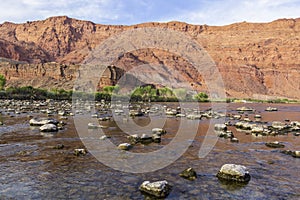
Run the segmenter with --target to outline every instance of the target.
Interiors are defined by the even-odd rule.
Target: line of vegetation
[[[193,101],[208,102],[208,96],[204,93],[200,93],[196,95],[189,95],[186,91],[182,89],[178,89],[172,90],[169,88],[164,88],[166,87],[156,89],[149,86],[136,88],[131,94],[125,95],[118,94],[119,86],[105,86],[101,92],[92,93],[68,91],[63,89],[53,89],[49,90],[45,89],[35,88],[31,86],[26,86],[24,87],[10,87],[5,90],[0,90],[0,99],[32,100],[44,100],[48,99],[61,100],[72,100],[73,97],[77,99],[88,100],[93,99],[97,101],[105,100],[106,101],[110,101],[112,98],[116,100],[127,100],[129,97],[131,102],[138,102],[143,101],[150,102],[168,102],[189,101]]]
[[[35,100],[43,100],[47,99],[62,100],[72,100],[73,97],[84,100],[93,99],[97,101],[106,100],[104,101],[109,101],[113,98],[119,100],[125,100],[129,98],[131,102],[138,102],[142,101],[153,102],[176,102],[180,101],[193,102],[197,101],[200,102],[218,101],[227,102],[244,102],[267,103],[300,103],[296,100],[284,99],[260,100],[256,99],[238,99],[234,98],[221,100],[211,100],[206,93],[202,92],[198,93],[199,94],[190,93],[184,88],[171,89],[167,87],[156,88],[154,85],[147,85],[138,87],[133,90],[130,94],[124,95],[120,94],[120,88],[118,85],[114,86],[106,86],[102,88],[102,91],[94,93],[78,92],[69,91],[62,89],[58,89],[56,88],[48,90],[47,89],[35,88],[31,86],[19,87],[9,87],[5,89],[6,80],[4,76],[0,74],[0,99]]]
[[[246,98],[242,99],[234,98],[230,98],[226,99],[226,102],[229,103],[233,102],[234,103],[243,103],[247,102],[254,103],[298,103],[300,102],[299,100],[283,98],[273,99],[264,100],[260,99],[256,99]]]

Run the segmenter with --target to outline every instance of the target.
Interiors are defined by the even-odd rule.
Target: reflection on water
[[[29,119],[25,114],[13,117],[3,114],[0,118],[4,123],[0,128],[0,197],[4,199],[8,198],[25,199],[141,199],[145,198],[138,190],[139,185],[145,180],[155,181],[165,179],[173,185],[173,190],[167,199],[300,199],[300,177],[299,173],[300,167],[299,159],[283,154],[279,150],[266,147],[264,142],[279,141],[285,145],[284,149],[299,150],[300,146],[300,138],[292,134],[284,135],[256,137],[237,130],[233,127],[228,127],[239,140],[239,143],[233,143],[221,137],[211,152],[205,158],[199,158],[198,153],[209,125],[208,119],[186,121],[187,118],[168,117],[164,127],[168,132],[162,137],[162,143],[152,143],[148,145],[138,144],[130,152],[150,152],[158,150],[170,143],[175,136],[180,122],[185,121],[187,132],[190,124],[200,125],[197,134],[186,152],[177,161],[162,169],[154,172],[141,174],[133,174],[116,171],[99,162],[90,154],[78,157],[73,154],[74,149],[84,147],[76,132],[72,118],[68,119],[65,129],[48,137],[42,136],[37,128],[31,128],[28,123]],[[268,104],[250,104],[245,106],[256,108],[255,114],[260,114],[265,122],[290,120],[291,121],[300,121],[300,105],[272,104],[272,107],[278,107],[278,112],[264,112]],[[236,184],[220,181],[215,176],[221,166],[226,163],[234,163],[247,166],[252,177],[247,185]],[[129,141],[114,121],[101,121],[100,125],[110,127],[103,129],[105,133],[115,145]],[[198,174],[198,178],[194,182],[179,177],[179,173],[188,167],[193,167]],[[149,125],[150,117],[135,117],[134,122],[143,126]],[[236,108],[245,104],[228,104],[228,113],[236,113]],[[64,144],[64,149],[55,149],[56,144]],[[201,110],[209,109],[209,104],[202,104]],[[241,115],[247,114],[250,119],[254,120],[254,114],[245,113]],[[133,135],[139,131],[132,130]]]

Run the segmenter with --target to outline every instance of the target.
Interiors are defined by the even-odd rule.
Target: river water
[[[129,173],[116,170],[104,165],[89,152],[84,156],[75,156],[73,152],[77,148],[85,148],[76,130],[73,119],[69,115],[64,129],[52,134],[42,134],[37,127],[30,127],[28,113],[14,114],[9,113],[2,109],[0,119],[5,125],[0,126],[0,199],[150,199],[139,192],[138,187],[145,180],[153,181],[166,180],[174,187],[167,199],[300,199],[300,159],[281,153],[281,149],[273,149],[265,146],[265,142],[278,141],[283,143],[286,150],[300,150],[300,136],[296,136],[291,133],[284,135],[256,137],[241,131],[236,130],[234,126],[228,126],[240,143],[232,143],[229,139],[220,138],[206,157],[199,158],[198,153],[210,123],[210,119],[192,120],[187,123],[199,125],[195,138],[182,156],[172,163],[156,171],[145,173]],[[229,103],[227,107],[227,113],[237,114],[236,107],[247,106],[256,109],[255,113],[243,113],[253,120],[254,114],[260,114],[265,122],[279,121],[289,123],[284,120],[300,121],[300,104],[241,104]],[[218,180],[216,174],[224,163],[240,164],[247,167],[251,177],[250,183],[244,185],[225,183]],[[169,144],[176,135],[180,121],[185,119],[179,119],[175,117],[168,117],[164,126],[168,134],[163,135],[161,144],[153,143],[146,145],[137,145],[130,151],[135,153],[155,151]],[[109,128],[103,129],[106,135],[111,136],[110,140],[116,145],[127,141],[123,132],[113,120],[100,122],[100,124]],[[181,178],[178,174],[188,167],[193,167],[198,174],[198,178],[192,181]],[[141,126],[149,124],[149,117],[142,116],[134,119],[135,123]],[[267,112],[263,111],[269,106],[278,108],[278,112]],[[201,104],[200,109],[209,109],[209,104]],[[64,144],[64,149],[54,149],[57,144]],[[31,113],[31,115],[40,117],[46,115],[38,113]],[[164,104],[171,107],[177,105],[169,104]],[[189,130],[189,125],[184,129]],[[53,118],[59,118],[55,114]]]

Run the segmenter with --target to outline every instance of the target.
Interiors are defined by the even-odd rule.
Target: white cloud
[[[4,0],[0,0],[0,22],[8,21],[19,22],[24,22],[30,20],[44,19],[51,16],[66,15],[71,17],[89,20],[100,22],[112,21],[117,19],[119,15],[117,14],[122,11],[118,9],[122,6],[121,0],[84,0],[86,1],[78,0],[68,0],[64,1],[60,0],[18,0],[13,3]]]
[[[191,12],[186,12],[178,17],[183,21],[187,21],[191,23],[198,24],[223,25],[232,23],[245,21],[252,22],[267,22],[272,21],[279,18],[295,18],[300,17],[299,11],[300,9],[300,2],[295,0],[268,0],[236,1],[232,1],[228,0],[225,4],[224,1],[211,1],[210,5],[205,5],[205,8],[202,7]]]

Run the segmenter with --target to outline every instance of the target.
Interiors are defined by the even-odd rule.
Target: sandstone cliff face
[[[48,80],[47,87],[54,87],[73,88],[70,80],[76,77],[74,70],[69,70],[82,62],[87,55],[98,45],[106,39],[113,35],[129,29],[148,27],[155,27],[168,28],[186,33],[202,45],[216,63],[223,77],[228,95],[236,97],[249,97],[253,98],[267,96],[296,98],[300,99],[300,19],[283,19],[268,23],[240,23],[219,27],[203,25],[192,25],[180,22],[158,23],[148,23],[131,26],[119,26],[101,25],[90,22],[73,19],[65,17],[54,17],[41,21],[29,22],[22,24],[5,23],[0,26],[0,56],[30,63],[30,67],[20,66],[18,70],[19,75],[7,64],[1,64],[0,73],[6,73],[10,85],[29,84],[42,87],[47,86],[40,81],[40,75]],[[195,82],[196,88],[200,89],[204,87],[203,77],[190,65],[184,59],[159,50],[147,49],[134,52],[130,52],[116,59],[115,65],[126,70],[133,66],[143,63],[158,63],[166,65],[172,69],[177,70],[190,82]],[[66,66],[65,78],[61,78],[60,73],[60,66]],[[44,64],[48,62],[56,62],[60,64]],[[158,72],[163,76],[165,72]]]
[[[3,74],[6,78],[9,86],[13,87],[26,86],[31,86],[48,89],[52,89],[63,88],[68,90],[72,90],[76,79],[79,75],[80,71],[80,65],[76,65],[68,64],[70,65],[61,64],[54,62],[35,64],[21,63],[8,61],[4,61],[0,62],[0,74]],[[124,75],[124,70],[114,66],[108,66],[100,78],[99,83],[99,88],[104,88],[102,86],[115,85],[120,78],[120,77]]]

